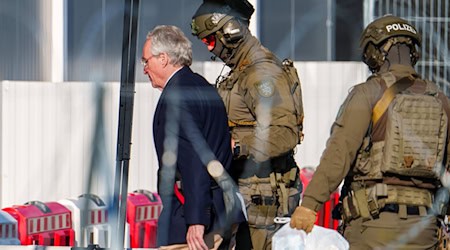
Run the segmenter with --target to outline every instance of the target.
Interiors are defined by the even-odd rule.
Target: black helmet
[[[360,47],[362,50],[362,58],[372,71],[377,71],[385,61],[385,57],[390,48],[397,43],[406,43],[411,49],[411,58],[414,66],[420,56],[416,49],[415,45],[420,46],[421,44],[421,38],[419,33],[416,28],[403,19],[392,15],[386,15],[373,21],[364,30],[360,39]]]

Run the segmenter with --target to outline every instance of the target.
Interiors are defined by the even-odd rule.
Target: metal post
[[[125,0],[124,13],[123,38],[121,76],[119,116],[117,149],[113,204],[113,216],[116,216],[116,220],[112,227],[113,228],[112,249],[124,249],[124,239],[126,207],[128,183],[128,178],[132,128],[133,111],[135,87],[135,73],[136,51],[137,44],[136,43],[139,9],[139,0]]]

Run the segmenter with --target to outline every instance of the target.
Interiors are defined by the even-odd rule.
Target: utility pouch
[[[363,142],[361,148],[358,153],[357,158],[356,164],[355,165],[355,169],[359,171],[361,174],[365,175],[369,173],[370,171],[371,166],[370,161],[371,138],[367,135],[363,140]]]
[[[247,210],[248,214],[248,219],[249,225],[257,227],[263,227],[270,226],[274,224],[274,218],[276,217],[277,211],[277,206],[275,205],[262,205],[250,204]]]
[[[354,171],[355,173],[354,180],[377,179],[383,178],[380,170],[381,161],[384,143],[374,142],[372,140],[372,132],[373,122],[371,122],[358,152],[355,164]]]
[[[352,189],[353,197],[359,208],[360,215],[365,219],[371,219],[371,217],[368,206],[368,201],[365,188],[360,186],[356,183],[352,183]]]
[[[359,218],[361,214],[360,213],[358,205],[353,198],[352,194],[351,192],[348,196],[344,197],[342,204],[342,208],[341,213],[343,220],[347,222],[353,219],[355,219]]]
[[[370,143],[370,147],[369,151],[361,149],[358,153],[356,163],[354,169],[355,171],[354,180],[373,180],[377,179],[382,180],[383,176],[381,169],[383,163],[384,141],[380,141],[376,142]],[[364,140],[366,141],[367,136]]]

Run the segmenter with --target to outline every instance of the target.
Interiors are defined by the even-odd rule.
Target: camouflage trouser
[[[240,192],[244,199],[248,215],[248,220],[252,241],[253,248],[258,250],[263,249],[271,249],[272,236],[282,225],[274,224],[274,218],[278,216],[290,216],[298,205],[300,200],[300,195],[302,186],[298,176],[289,177],[289,172],[283,175],[272,173],[271,177],[263,178],[259,178],[255,176],[243,179],[239,179],[238,183]],[[288,180],[293,178],[293,180]]]

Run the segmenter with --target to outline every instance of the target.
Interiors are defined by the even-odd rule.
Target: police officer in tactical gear
[[[238,184],[246,204],[253,249],[271,249],[271,238],[280,225],[273,223],[276,216],[290,216],[293,210],[298,206],[302,187],[299,179],[298,168],[294,159],[294,149],[302,138],[303,109],[300,82],[292,61],[288,60],[281,61],[271,52],[261,45],[260,41],[251,34],[248,28],[250,18],[254,10],[252,5],[245,0],[215,1],[205,0],[195,13],[191,25],[192,33],[204,42],[209,50],[231,68],[228,75],[218,82],[218,90],[225,104],[228,115],[234,153],[232,173]],[[236,239],[239,248],[239,232]]]
[[[443,180],[448,174],[448,145],[450,105],[447,98],[434,83],[422,78],[413,68],[419,57],[417,48],[421,43],[421,38],[415,27],[399,17],[386,15],[370,23],[363,32],[361,38],[362,59],[373,73],[364,83],[354,86],[339,111],[319,165],[311,181],[306,189],[301,203],[292,216],[290,226],[310,233],[316,218],[316,213],[345,178],[340,212],[344,225],[343,235],[350,243],[350,249],[372,249],[376,248],[401,249],[435,249],[437,245],[438,219],[445,214],[448,201],[448,187],[442,187]],[[447,200],[442,201],[436,194],[438,190],[447,192]]]

